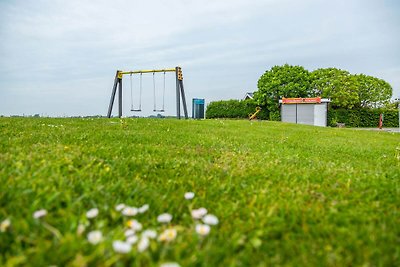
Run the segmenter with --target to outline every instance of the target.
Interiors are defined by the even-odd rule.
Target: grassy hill
[[[393,133],[361,131],[294,125],[272,122],[255,122],[232,120],[181,121],[169,119],[72,119],[0,118],[0,222],[4,222],[0,234],[0,265],[63,266],[109,266],[113,265],[158,266],[165,262],[176,262],[184,266],[400,266],[400,135]],[[124,232],[130,219],[136,219],[144,228],[135,234],[139,239],[145,229],[154,229],[158,234],[158,239],[149,239],[151,246],[139,253],[137,242],[127,254],[119,253],[113,249],[113,240],[125,240]],[[218,218],[219,223],[212,226],[208,235],[200,236],[194,229],[199,222],[191,217],[191,210],[204,207]],[[149,210],[131,217],[125,216],[114,207],[120,203],[136,207],[148,204]],[[178,234],[168,242],[160,240],[160,234],[167,229],[173,229]],[[91,244],[87,233],[97,230],[103,234],[99,243]],[[173,216],[171,223],[164,224],[157,222],[157,215],[168,213]],[[33,218],[34,212],[45,208],[48,214],[40,218]],[[88,218],[86,212],[95,207],[99,212],[95,218]],[[193,200],[184,199],[185,192],[195,192]]]

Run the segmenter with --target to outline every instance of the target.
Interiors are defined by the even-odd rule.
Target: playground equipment
[[[261,107],[256,107],[256,111],[252,114],[250,112],[249,116],[249,120],[252,120],[256,118],[257,114],[261,111]]]
[[[115,78],[110,101],[108,111],[107,117],[110,118],[112,110],[117,89],[118,87],[118,117],[122,117],[122,83],[123,75],[130,74],[131,104],[131,111],[138,112],[142,111],[141,99],[142,97],[142,74],[153,73],[153,94],[154,100],[153,107],[153,111],[164,112],[165,110],[165,91],[166,85],[165,80],[165,76],[167,72],[175,72],[176,80],[176,100],[177,118],[180,119],[181,117],[180,109],[181,111],[181,106],[180,102],[182,97],[182,102],[185,118],[188,119],[188,115],[185,95],[183,83],[183,77],[181,67],[174,67],[176,68],[153,70],[148,70],[126,71],[117,70]],[[163,81],[162,106],[161,108],[157,108],[156,97],[156,92],[155,73],[160,73],[160,72],[164,74]],[[132,75],[140,73],[139,104],[137,108],[134,107],[133,100],[133,96]]]

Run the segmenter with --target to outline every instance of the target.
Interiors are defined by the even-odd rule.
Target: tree
[[[316,96],[320,96],[324,98],[331,98],[331,103],[334,107],[343,108],[352,108],[358,105],[359,101],[358,89],[357,84],[357,79],[347,71],[342,70],[334,68],[321,69],[314,70],[311,74],[311,95]]]
[[[358,89],[359,102],[359,106],[366,108],[366,107],[373,108],[381,107],[388,104],[392,95],[392,87],[385,81],[381,79],[369,76],[362,74],[358,74],[360,75],[355,75],[357,81]]]
[[[279,110],[279,100],[283,97],[305,97],[309,96],[310,78],[308,70],[301,66],[293,66],[286,64],[282,66],[274,66],[263,74],[258,81],[258,90],[254,96],[258,103],[260,105],[266,108],[272,113]]]

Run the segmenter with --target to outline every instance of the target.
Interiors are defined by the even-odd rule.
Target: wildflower
[[[39,210],[38,210],[33,213],[33,218],[38,219],[47,215],[47,210],[43,209]]]
[[[122,253],[125,254],[130,252],[132,248],[131,244],[130,243],[118,240],[113,242],[113,247],[114,251],[118,253]]]
[[[127,237],[126,242],[132,245],[136,243],[138,240],[138,236],[134,235]]]
[[[122,203],[117,205],[116,204],[115,209],[116,211],[120,211],[124,209],[126,207],[125,204]]]
[[[142,229],[142,224],[140,223],[136,220],[130,220],[127,222],[127,226],[131,228],[132,230],[137,231],[143,230]]]
[[[86,225],[80,224],[79,224],[77,228],[77,234],[80,235],[84,232],[86,227],[84,226]]]
[[[202,207],[202,208],[192,210],[191,213],[192,217],[195,219],[200,219],[208,213],[207,209],[206,209]]]
[[[149,209],[149,205],[147,204],[144,205],[138,209],[139,214],[140,213],[143,213],[147,211]]]
[[[204,215],[203,219],[202,219],[205,224],[212,225],[217,225],[219,222],[218,218],[215,216],[211,214],[209,214],[205,216]]]
[[[10,227],[11,223],[10,219],[5,219],[5,220],[1,222],[0,227],[0,232],[3,232],[8,231],[6,230]]]
[[[162,267],[180,267],[180,265],[178,263],[174,262],[166,262],[168,263],[163,263],[159,266]]]
[[[142,237],[138,244],[138,251],[141,252],[145,251],[148,247],[149,247],[150,243],[149,239],[147,238]]]
[[[211,229],[209,225],[205,224],[197,224],[195,228],[196,232],[200,235],[203,236],[205,236],[209,234],[210,230]]]
[[[177,235],[177,231],[175,229],[171,228],[172,229],[167,229],[162,233],[160,234],[158,239],[160,240],[158,241],[167,241],[167,242],[171,241],[175,239]]]
[[[195,194],[192,192],[186,192],[184,195],[185,199],[190,200],[194,198]]]
[[[101,242],[103,238],[101,231],[95,230],[97,231],[92,231],[88,233],[87,238],[87,239],[91,244],[95,245]]]
[[[138,213],[138,209],[135,207],[126,207],[122,209],[122,214],[126,216],[134,216]]]
[[[129,229],[124,232],[125,237],[127,237],[135,235],[135,231],[133,229]]]
[[[160,223],[169,223],[172,219],[172,215],[167,213],[163,213],[165,214],[162,214],[157,217],[157,221]]]
[[[99,212],[100,211],[96,208],[92,208],[94,209],[90,209],[88,212],[87,210],[86,217],[90,219],[97,217],[97,216]]]
[[[153,239],[157,237],[157,235],[156,231],[152,230],[145,230],[144,232],[143,230],[142,237],[150,238],[148,239]]]

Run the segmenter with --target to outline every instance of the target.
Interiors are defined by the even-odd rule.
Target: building
[[[284,98],[278,102],[281,104],[281,121],[299,124],[303,124],[327,127],[327,120],[328,104],[330,101],[330,99],[322,99],[319,97],[315,98]]]
[[[248,92],[247,92],[245,96],[244,96],[242,100],[253,99],[254,99],[254,93]]]

